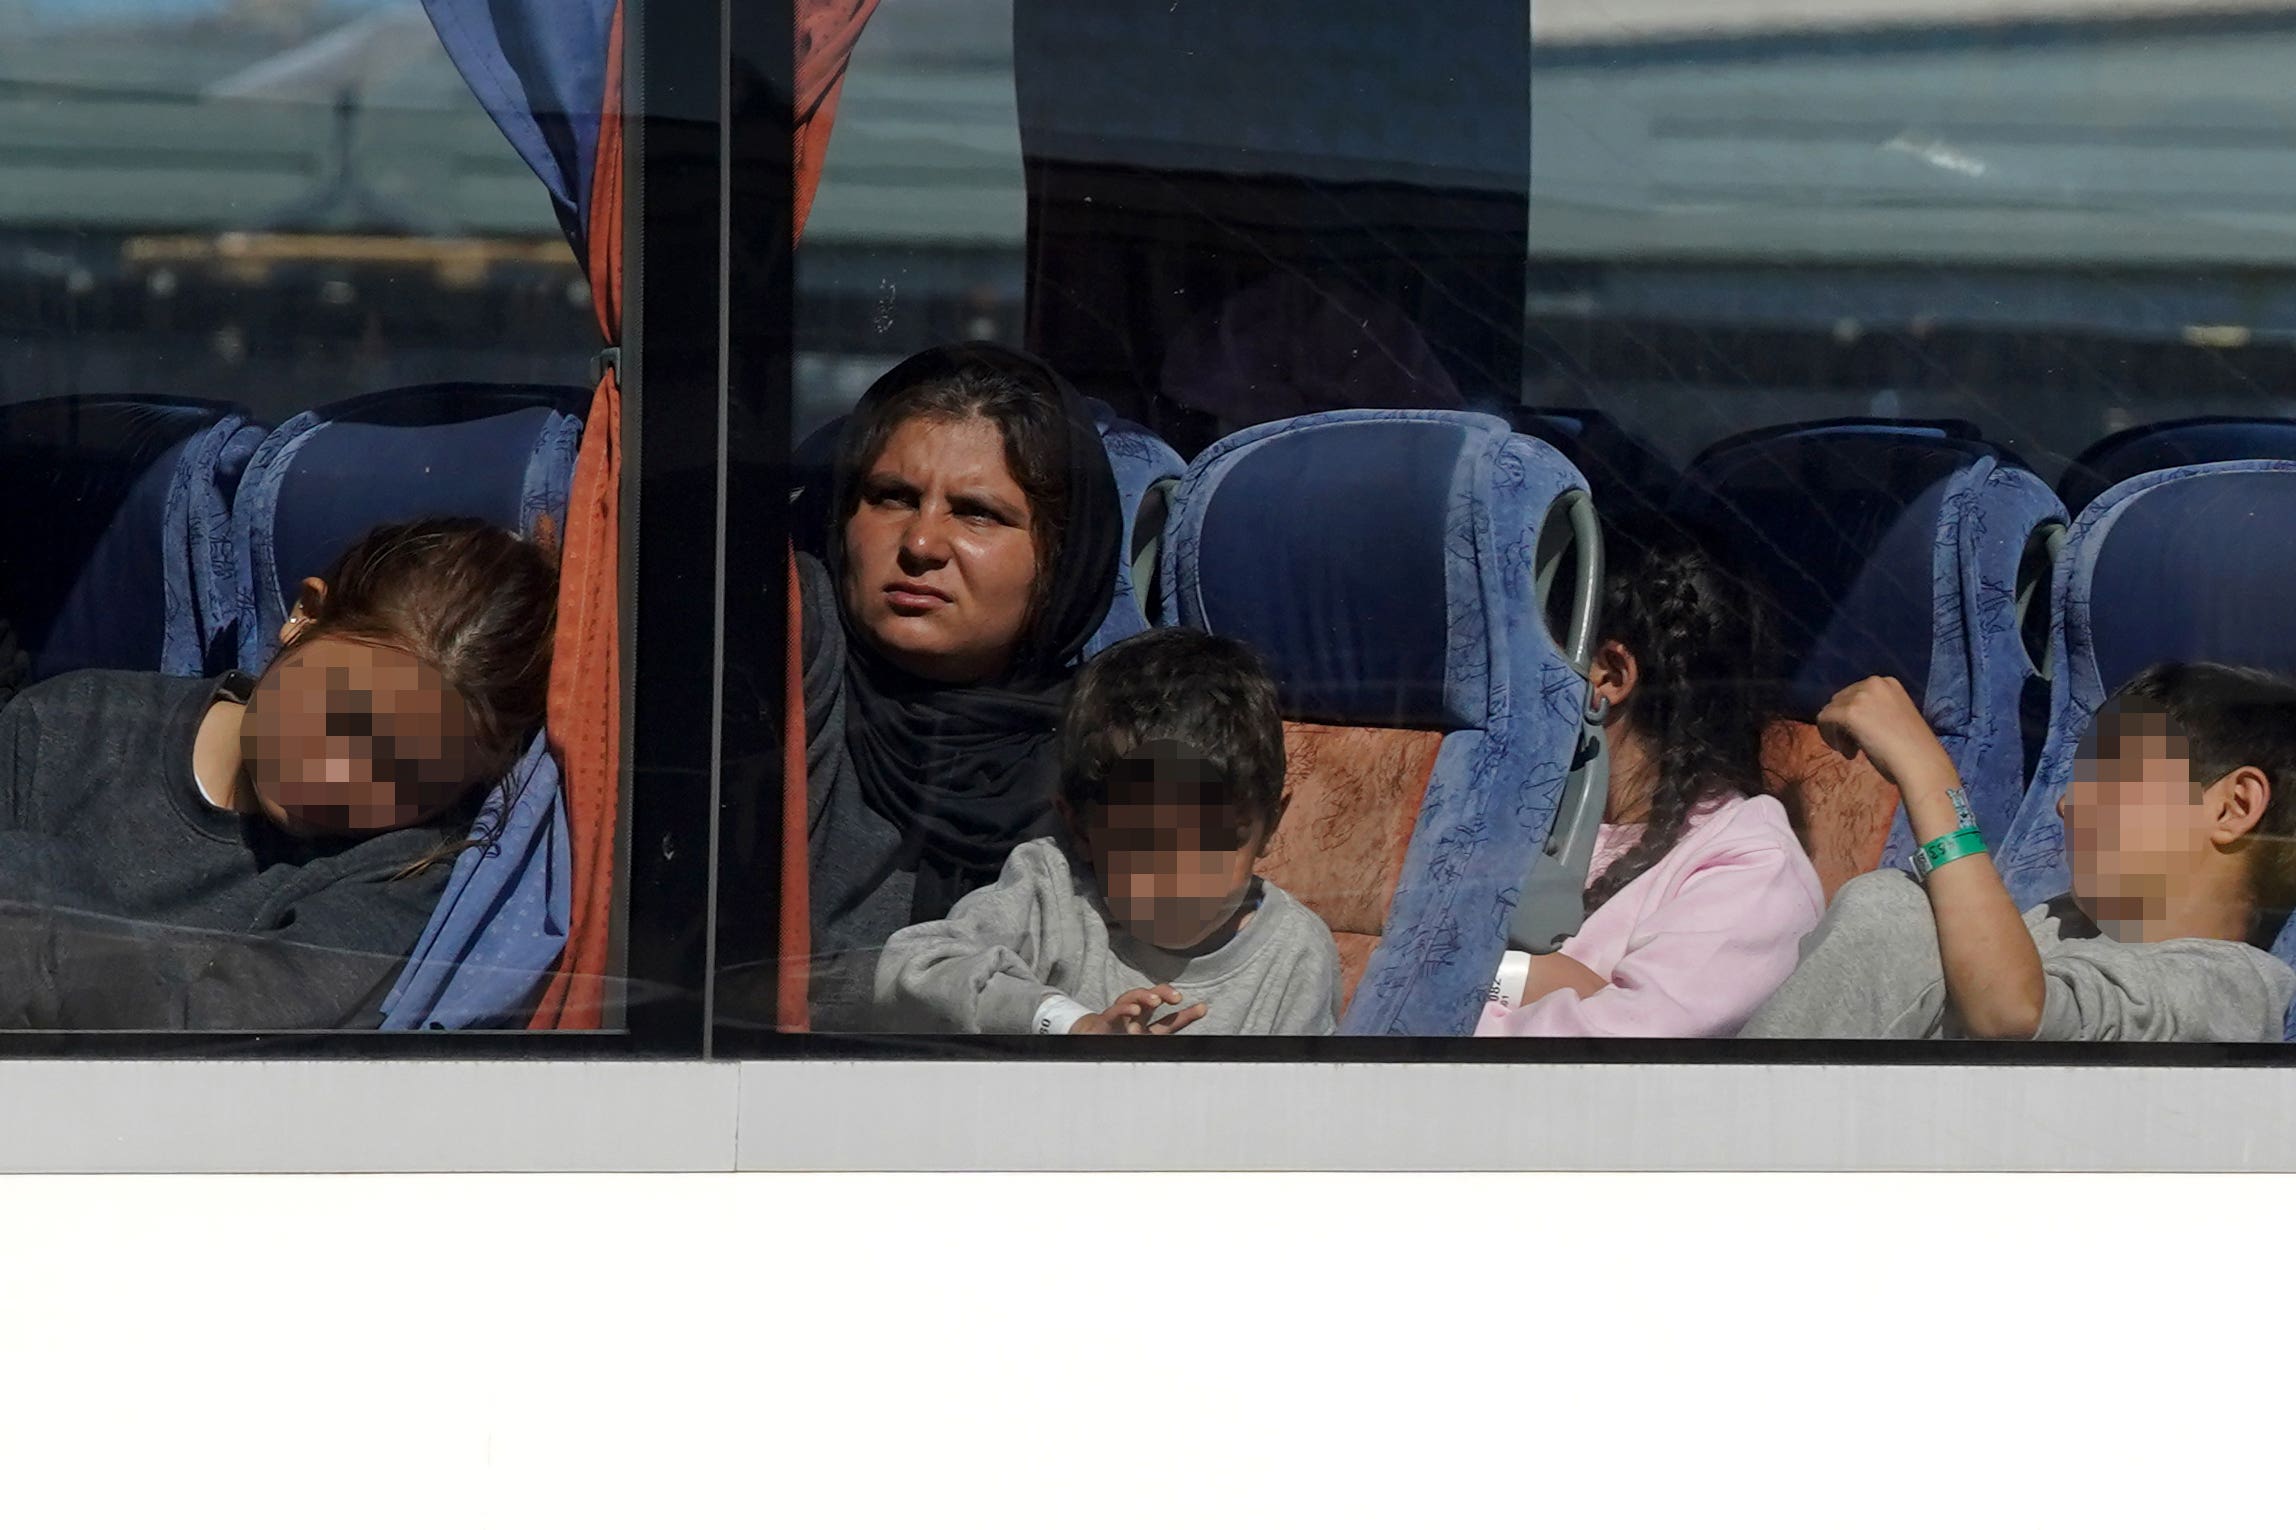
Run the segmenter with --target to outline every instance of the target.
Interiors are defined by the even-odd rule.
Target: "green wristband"
[[[1969,826],[1931,840],[1915,851],[1912,859],[1916,877],[1925,879],[1940,867],[1967,856],[1988,852],[1988,847],[1979,829]]]

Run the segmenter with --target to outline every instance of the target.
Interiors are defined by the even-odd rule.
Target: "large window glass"
[[[2290,903],[2276,849],[2296,787],[2296,637],[2281,617],[2295,453],[2276,179],[2291,156],[2276,68],[2296,26],[2285,6],[2188,8],[2137,0],[1451,4],[1425,10],[945,2],[877,15],[856,51],[796,276],[796,519],[810,745],[809,1022],[814,1030],[1031,1036],[1147,1031],[1193,1038],[1486,1037],[1490,1056],[1556,1056],[1532,1042],[1811,1040],[2277,1041],[2296,980],[2274,955]],[[2199,938],[2208,976],[2173,994],[2162,941]],[[1018,344],[1040,364],[958,342]]]
[[[592,293],[547,193],[450,58],[424,5],[408,0],[6,0],[0,15],[0,465],[8,505],[0,563],[0,774],[0,1031],[282,1031],[521,1027],[533,1010],[563,927],[566,840],[556,768],[540,742],[558,601],[555,548],[566,527],[601,339]]]
[[[4,13],[7,152],[0,159],[6,400],[101,392],[173,393],[238,400],[265,421],[385,387],[470,381],[584,384],[596,344],[588,290],[542,190],[449,61],[420,5],[393,0],[250,4],[219,0],[16,0]]]

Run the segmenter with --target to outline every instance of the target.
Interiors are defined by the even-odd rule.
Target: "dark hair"
[[[983,418],[996,427],[1003,443],[1006,468],[1028,502],[1036,572],[1031,588],[1029,622],[1032,627],[1046,607],[1070,513],[1072,495],[1066,472],[1068,435],[1073,427],[1056,388],[1036,385],[1016,352],[1010,365],[1000,365],[998,355],[983,347],[982,354],[968,356],[952,370],[926,379],[877,403],[870,414],[858,415],[840,440],[837,480],[844,488],[831,535],[841,537],[864,489],[869,473],[900,426],[919,419],[954,422]]]
[[[1187,785],[1211,790],[1199,798],[1231,810],[1238,829],[1272,827],[1285,799],[1285,744],[1276,690],[1262,662],[1246,644],[1186,627],[1152,630],[1113,645],[1081,668],[1067,704],[1059,740],[1060,792],[1070,809],[1084,813],[1138,787],[1155,788],[1158,776],[1184,761],[1210,768]],[[1127,769],[1145,754],[1145,770]]]
[[[339,556],[322,576],[326,591],[293,642],[328,636],[363,640],[400,649],[434,668],[466,705],[472,728],[473,764],[490,783],[509,770],[546,714],[558,577],[552,561],[537,546],[508,531],[474,519],[431,519],[375,528]]]
[[[1648,743],[1655,769],[1649,811],[1641,837],[1586,890],[1585,907],[1595,910],[1678,845],[1691,815],[1720,796],[1754,796],[1766,790],[1761,758],[1764,729],[1776,714],[1776,648],[1772,612],[1732,561],[1706,537],[1682,524],[1637,518],[1605,525],[1605,583],[1597,637],[1622,646],[1635,659],[1638,681],[1623,705],[1626,726]]]
[[[2251,891],[2257,902],[2260,929],[2267,920],[2285,919],[2296,902],[2296,766],[2296,680],[2271,671],[2204,662],[2158,663],[2139,672],[2115,692],[2100,714],[2136,712],[2164,716],[2186,740],[2194,783],[2211,786],[2244,765],[2256,768],[2268,778],[2271,799],[2250,837],[2257,845],[2251,867]]]

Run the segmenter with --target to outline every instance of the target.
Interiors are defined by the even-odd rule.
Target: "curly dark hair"
[[[1181,795],[1224,810],[1240,844],[1247,832],[1271,829],[1284,803],[1286,776],[1285,744],[1276,688],[1258,655],[1235,639],[1186,628],[1152,630],[1113,645],[1083,667],[1070,694],[1058,741],[1060,792],[1070,809],[1085,813],[1114,799],[1137,800]]]
[[[1694,812],[1722,796],[1758,794],[1766,790],[1761,756],[1764,731],[1778,711],[1778,656],[1775,618],[1768,601],[1715,542],[1681,523],[1637,517],[1605,525],[1606,566],[1599,637],[1622,646],[1635,660],[1639,678],[1624,704],[1623,724],[1647,744],[1655,768],[1649,812],[1640,839],[1586,890],[1585,907],[1597,909],[1678,845]]]

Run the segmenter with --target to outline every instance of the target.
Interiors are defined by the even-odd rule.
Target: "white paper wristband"
[[[1038,1007],[1033,1018],[1032,1033],[1039,1035],[1067,1035],[1078,1019],[1094,1013],[1089,1007],[1063,995],[1055,993],[1047,995]]]
[[[1532,957],[1527,953],[1510,950],[1504,954],[1497,973],[1487,992],[1487,1003],[1502,1006],[1509,1010],[1519,1007],[1529,978]]]

